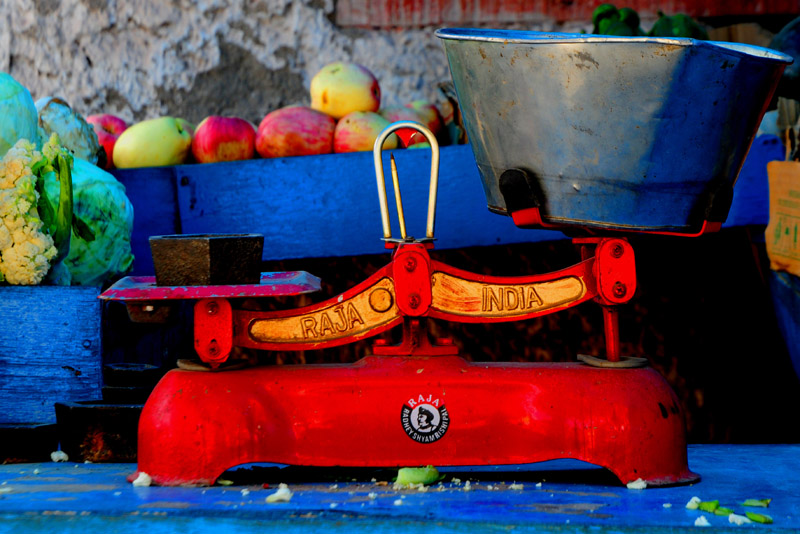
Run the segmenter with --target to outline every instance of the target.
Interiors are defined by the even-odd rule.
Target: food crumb
[[[331,490],[335,490],[338,489],[338,484],[333,484],[329,486],[330,491]]]
[[[694,496],[686,503],[685,508],[691,510],[697,510],[699,505],[701,501],[700,497]]]
[[[69,459],[68,455],[64,452],[59,450],[57,451],[51,452],[50,456],[52,461],[55,462],[67,462]]]
[[[741,525],[753,522],[745,516],[739,515],[734,513],[728,515],[728,522],[737,525]]]
[[[266,497],[266,503],[285,503],[290,501],[293,495],[291,491],[285,483],[281,483],[275,493],[271,494]]]
[[[463,490],[464,491],[471,491],[471,484],[469,480],[468,480],[464,483]]]
[[[671,508],[672,506],[672,504],[670,503],[664,503],[662,504],[663,508]]]
[[[647,483],[643,479],[639,478],[636,480],[628,483],[627,486],[628,489],[638,490],[642,490],[646,488],[647,487]]]
[[[329,507],[332,509],[337,507],[338,505],[338,503],[331,503],[330,502]]]
[[[522,490],[524,489],[524,485],[523,484],[511,483],[513,484],[509,485],[509,489],[514,490]]]
[[[712,525],[710,523],[704,515],[700,515],[696,520],[695,519],[694,526],[701,527],[707,527]]]
[[[370,492],[369,494],[368,492],[368,498],[372,500],[374,500],[377,498],[378,494],[374,492]]]
[[[122,492],[118,491],[113,493],[113,496],[118,497],[122,495]]]
[[[537,482],[535,486],[538,488],[541,488],[542,486],[542,482]]]
[[[149,487],[152,483],[152,479],[147,473],[142,471],[138,474],[137,478],[131,483],[135,487]]]
[[[250,490],[246,488],[241,490],[241,495],[244,497],[248,496],[250,494]]]
[[[35,475],[38,475],[40,472],[41,471],[37,468],[36,467],[33,471],[34,476]]]
[[[402,505],[402,499],[396,499],[393,503],[394,506],[398,506]]]
[[[460,478],[453,477],[452,479],[452,483],[455,485],[460,485],[462,481],[461,480]]]

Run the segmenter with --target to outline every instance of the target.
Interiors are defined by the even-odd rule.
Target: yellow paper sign
[[[774,161],[767,164],[769,184],[770,212],[769,222],[765,235],[766,247],[772,269],[778,271],[786,271],[800,277],[800,162],[786,161]]]

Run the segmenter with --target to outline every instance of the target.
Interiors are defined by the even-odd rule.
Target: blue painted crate
[[[383,253],[381,221],[372,152],[252,160],[236,162],[137,169],[115,170],[114,174],[126,187],[135,211],[134,232],[132,246],[135,257],[134,274],[152,275],[154,271],[148,241],[148,236],[182,233],[260,233],[265,235],[264,260],[335,257]],[[560,231],[518,229],[510,218],[489,212],[473,151],[468,144],[441,147],[436,225],[436,249],[451,249],[565,239]],[[755,141],[741,172],[726,226],[767,225],[767,190],[766,161],[783,158],[780,142],[776,136],[762,136]],[[427,150],[395,150],[409,235],[424,237],[431,153]],[[394,236],[399,236],[393,201],[389,201]],[[387,180],[388,193],[391,199],[391,180]]]
[[[54,402],[101,398],[102,381],[101,324],[101,303],[98,297],[100,290],[94,287],[77,287],[41,286],[25,287],[8,286],[0,288],[0,406],[0,423],[56,423]]]

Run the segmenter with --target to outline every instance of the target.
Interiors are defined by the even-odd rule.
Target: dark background
[[[683,405],[690,443],[776,443],[800,441],[800,383],[777,327],[766,278],[768,265],[763,245],[763,229],[736,228],[697,238],[654,236],[632,236],[637,263],[638,290],[631,302],[620,308],[621,354],[645,358],[668,381]],[[456,324],[433,320],[430,331],[437,336],[452,336],[466,359],[474,361],[556,362],[575,361],[578,354],[604,355],[602,309],[591,301],[576,307],[532,320],[489,324]],[[190,306],[184,305],[169,325],[131,324],[121,303],[107,303],[104,322],[104,357],[106,362],[144,362],[170,369],[178,358],[193,358]],[[568,240],[549,242],[431,252],[433,259],[473,272],[510,276],[550,272],[580,262],[577,248]],[[322,291],[315,294],[266,302],[267,309],[301,306],[333,297],[359,282],[390,261],[389,253],[380,255],[265,262],[263,271],[305,270],[323,279]],[[240,352],[235,356],[267,364],[352,362],[369,353],[372,340],[365,340],[338,348],[294,353]],[[399,327],[387,336],[397,340]]]

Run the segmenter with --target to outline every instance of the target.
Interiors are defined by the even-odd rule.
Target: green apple
[[[142,121],[129,127],[121,133],[115,145],[113,155],[114,166],[120,169],[129,168],[165,166],[185,163],[191,150],[192,140],[192,132],[187,129],[184,120],[166,116]]]

